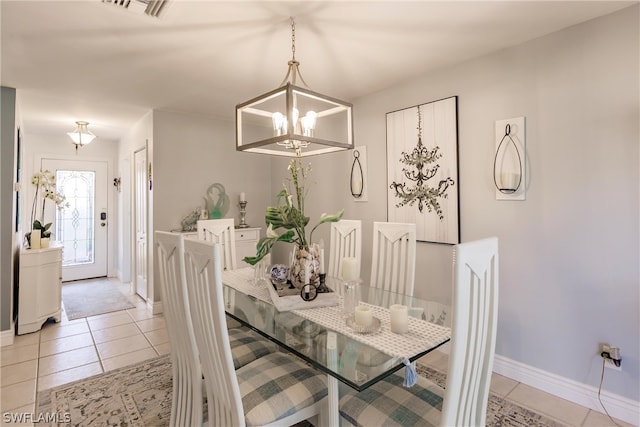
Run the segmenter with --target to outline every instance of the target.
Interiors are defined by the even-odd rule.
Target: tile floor
[[[35,409],[37,392],[66,383],[155,357],[170,352],[163,315],[153,316],[142,299],[131,294],[129,285],[116,282],[125,295],[129,295],[136,308],[70,321],[63,314],[61,323],[47,323],[40,331],[16,337],[13,345],[2,347],[0,355],[0,410],[2,414],[1,425],[6,425],[5,412],[33,413]],[[542,413],[562,424],[573,426],[615,426],[608,418],[600,413],[556,397],[505,377],[494,374],[492,381],[492,391],[505,398],[537,412]],[[437,368],[447,370],[447,354],[435,352],[426,356],[422,361]],[[631,426],[622,422],[617,422],[624,426]]]

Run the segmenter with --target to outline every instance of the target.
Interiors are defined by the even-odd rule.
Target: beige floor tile
[[[40,330],[35,332],[23,335],[18,335],[14,336],[14,340],[13,344],[4,348],[18,347],[27,345],[38,344],[40,340]]]
[[[161,329],[165,328],[165,318],[161,316],[157,316],[152,318],[138,321],[137,323],[140,329],[144,332]]]
[[[38,360],[35,359],[10,365],[0,368],[0,383],[3,387],[20,382],[35,379],[37,374],[38,366]]]
[[[102,361],[104,368],[105,372],[111,370],[116,369],[133,364],[141,362],[145,360],[153,358],[158,356],[157,352],[152,348],[146,348],[141,350],[140,350],[105,359]]]
[[[93,339],[90,333],[83,333],[85,334],[74,335],[40,343],[40,357],[48,356],[53,354],[60,353],[80,348],[94,345]]]
[[[101,364],[97,362],[53,373],[49,375],[43,376],[38,379],[38,392],[44,390],[64,384],[82,379],[102,373],[103,371]]]
[[[161,317],[161,315],[154,315],[150,309],[144,308],[137,308],[135,309],[131,309],[127,310],[127,311],[132,318],[136,321],[144,320],[146,319],[150,319],[154,317]]]
[[[98,344],[98,343],[102,343],[125,337],[137,335],[142,335],[142,333],[134,322],[125,324],[109,328],[97,330],[93,332],[94,341]]]
[[[89,327],[84,319],[78,319],[84,321],[64,324],[47,324],[41,331],[41,342],[48,341],[59,338],[68,337],[68,336],[77,335],[89,332]]]
[[[40,365],[38,371],[38,376],[41,377],[57,372],[100,361],[96,350],[94,346],[88,346],[81,348],[40,358]]]
[[[609,417],[605,414],[592,410],[590,410],[583,424],[581,424],[585,427],[615,427],[617,423],[617,425],[624,427],[634,427],[634,424],[627,423],[623,421],[614,418],[615,423],[611,421]],[[640,419],[639,424],[635,424],[637,427],[640,423]]]
[[[124,311],[119,311],[121,312],[112,313],[108,316],[101,315],[87,318],[88,323],[91,330],[94,331],[104,329],[129,323],[133,323],[133,319]]]
[[[574,426],[580,426],[585,419],[589,410],[586,408],[524,384],[520,383],[509,393],[507,399],[536,411],[541,412],[561,421],[566,424]]]
[[[169,354],[170,352],[170,345],[167,341],[167,343],[164,343],[154,346],[155,349],[158,354],[158,355],[162,355]]]
[[[29,345],[17,346],[11,346],[3,347],[0,351],[0,366],[5,366],[29,360],[37,359],[38,353],[39,344],[27,344]]]
[[[28,404],[11,410],[6,413],[3,411],[2,415],[2,419],[0,419],[0,426],[15,427],[34,427],[33,419],[35,415],[35,404]]]
[[[507,396],[518,384],[518,382],[506,377],[499,374],[493,373],[492,376],[490,388],[491,392],[492,392],[501,397]]]
[[[33,404],[35,401],[36,378],[29,380],[2,387],[0,391],[2,398],[0,405],[1,412],[3,412],[27,405]]]
[[[156,345],[168,342],[169,340],[168,335],[166,329],[159,329],[157,330],[149,331],[144,334],[152,345]]]
[[[103,360],[127,353],[152,347],[143,335],[137,335],[135,336],[127,337],[99,344],[96,345],[101,359]]]

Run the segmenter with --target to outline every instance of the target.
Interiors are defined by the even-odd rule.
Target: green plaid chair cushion
[[[353,425],[360,427],[382,426],[389,427],[426,426],[439,426],[444,393],[444,389],[422,377],[418,377],[418,383],[412,387],[408,388],[403,387],[403,375],[395,373],[359,393],[351,390],[343,395],[340,400],[340,415]]]
[[[293,414],[309,405],[322,400],[327,394],[326,376],[318,371],[312,369],[291,355],[278,352],[262,357],[237,370],[240,391],[247,426],[254,426],[272,423],[286,416]]]
[[[278,350],[277,345],[253,331],[246,328],[235,328],[228,331],[235,370],[261,357],[274,352]]]

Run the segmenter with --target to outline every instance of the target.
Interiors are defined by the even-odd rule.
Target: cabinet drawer
[[[47,249],[33,249],[23,250],[20,255],[20,265],[23,267],[28,267],[51,263],[59,263],[62,259],[62,248],[49,248]]]
[[[259,240],[259,229],[250,230],[244,229],[246,230],[235,230],[235,237],[236,241],[248,241],[255,240],[255,241]]]

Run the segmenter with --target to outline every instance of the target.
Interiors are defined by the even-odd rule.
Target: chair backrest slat
[[[354,257],[361,261],[362,244],[361,240],[362,230],[362,224],[360,220],[343,220],[331,223],[331,238],[329,251],[329,264],[326,272],[329,277],[336,277],[338,278],[342,276],[342,259],[345,257]]]
[[[441,425],[477,426],[485,424],[487,404],[494,357],[497,320],[498,288],[498,241],[496,237],[457,245],[454,251],[454,273],[452,333],[448,375],[442,415]]]
[[[199,220],[197,223],[197,231],[198,239],[221,244],[221,257],[223,265],[223,269],[228,270],[233,270],[237,268],[234,219],[212,219],[210,220]]]
[[[172,362],[173,378],[173,398],[170,425],[202,425],[203,408],[202,385],[200,363],[191,320],[188,314],[190,310],[185,286],[186,280],[183,255],[184,251],[184,239],[182,234],[156,231],[155,236],[159,264],[161,300],[171,349],[170,353]]]
[[[224,307],[224,297],[222,279],[222,269],[220,257],[220,244],[198,240],[184,240],[185,248],[184,252],[189,300],[191,304],[191,315],[207,391],[208,425],[213,426],[224,425],[245,426],[245,420],[238,381],[235,373]]]
[[[411,223],[373,222],[373,242],[371,275],[370,282],[372,286],[407,295],[413,295],[415,278],[416,236],[416,225]]]

